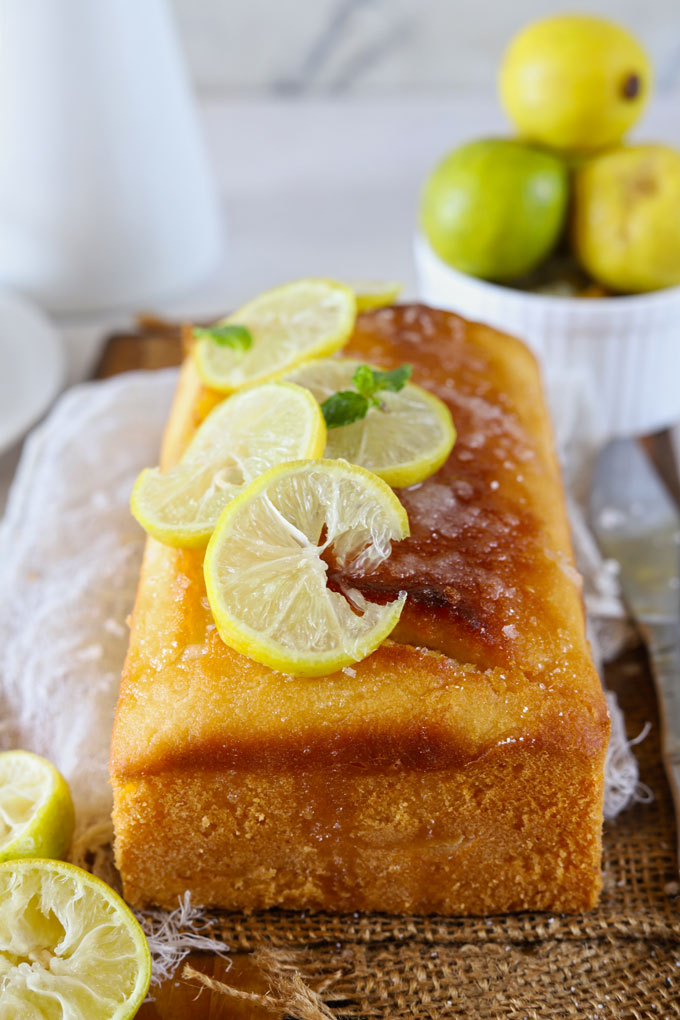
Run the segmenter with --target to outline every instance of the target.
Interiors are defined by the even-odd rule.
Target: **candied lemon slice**
[[[332,590],[328,585],[328,562],[340,571],[350,563],[355,570],[371,569],[389,555],[392,541],[403,539],[409,534],[407,513],[387,484],[366,470],[341,461],[319,460],[275,467],[245,489],[223,512],[207,550],[204,569],[209,601],[220,634],[225,643],[253,659],[279,671],[306,676],[324,675],[367,656],[389,635],[399,619],[406,597],[405,592],[388,605],[373,604],[355,590]]]
[[[383,390],[378,393],[381,407],[371,407],[364,418],[350,424],[328,430],[324,455],[329,458],[342,458],[362,466],[377,474],[392,487],[406,487],[422,481],[438,470],[447,458],[455,442],[456,432],[449,410],[443,402],[421,387],[407,382],[399,392]],[[342,358],[309,361],[286,375],[288,380],[309,389],[320,403],[336,392],[353,389],[352,378],[360,362]]]
[[[30,752],[14,750],[0,753],[0,862],[25,857],[41,857],[58,858],[66,856],[72,838],[74,826],[74,809],[68,785],[56,768],[47,760]]]
[[[88,873],[65,862],[34,859],[0,863],[0,1020],[23,1018],[34,1020],[127,1020],[134,1017],[148,990],[151,972],[150,952],[141,928],[128,907],[112,889]]]
[[[221,345],[208,337],[199,338],[193,349],[198,372],[203,382],[212,389],[227,393],[272,377],[308,358],[329,355],[344,345],[352,333],[356,318],[356,299],[351,287],[325,279],[305,279],[265,292],[245,305],[220,324],[244,326],[252,339],[252,345],[245,350]]]
[[[263,384],[233,395],[214,408],[198,429],[180,461],[164,474],[157,468],[143,470],[135,484],[131,499],[131,511],[147,532],[165,544],[183,547],[200,547],[206,544],[224,507],[249,483],[271,467],[288,461],[321,456],[325,445],[326,429],[322,413],[315,399],[307,389],[288,383],[277,382]]]
[[[376,309],[390,305],[394,303],[403,289],[401,283],[394,281],[365,279],[352,281],[347,283],[355,293],[358,313]]]

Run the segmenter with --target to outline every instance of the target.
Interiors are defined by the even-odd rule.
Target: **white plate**
[[[14,444],[47,409],[58,393],[64,380],[65,362],[60,336],[44,315],[35,307],[18,296],[0,292],[0,453]]]

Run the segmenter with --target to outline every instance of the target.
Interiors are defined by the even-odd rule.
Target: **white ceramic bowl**
[[[577,373],[599,415],[601,430],[608,436],[650,433],[680,422],[680,286],[642,295],[588,299],[543,295],[516,290],[468,276],[448,266],[435,253],[421,235],[415,241],[415,257],[421,297],[427,303],[458,312],[466,318],[484,322],[525,341],[537,355],[551,389],[562,376],[572,379]]]

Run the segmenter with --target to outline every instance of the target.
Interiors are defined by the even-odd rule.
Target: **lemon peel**
[[[13,750],[0,753],[0,862],[27,857],[63,858],[67,853],[72,839],[74,827],[74,808],[69,788],[64,778],[49,761],[33,753],[21,750]]]
[[[393,487],[406,487],[422,481],[438,470],[447,459],[455,442],[456,432],[448,407],[435,396],[416,384],[407,382],[398,392],[380,391],[379,395],[381,407],[371,407],[363,418],[350,424],[328,430],[324,456],[333,459],[341,458],[364,467],[376,474]],[[308,388],[321,404],[332,394],[349,389],[360,362],[343,358],[309,361],[286,376],[289,381]]]
[[[151,955],[141,927],[122,899],[105,883],[77,867],[59,860],[27,859],[0,864],[0,966],[0,1020],[12,1020],[18,1016],[47,1020],[57,1015],[74,1020],[132,1020],[148,991],[151,974]]]
[[[250,482],[272,466],[288,461],[322,456],[327,429],[318,405],[307,389],[285,382],[271,382],[247,389],[224,400],[214,408],[199,427],[179,462],[164,474],[157,467],[144,470],[137,479],[131,497],[131,512],[150,535],[167,545],[190,548],[205,546],[224,507]]]
[[[370,602],[357,591],[332,590],[328,585],[328,557],[339,570],[351,563],[354,569],[370,569],[390,555],[391,543],[407,537],[409,530],[407,513],[386,482],[362,468],[342,461],[322,460],[277,466],[249,486],[224,510],[209,544],[203,565],[208,597],[219,634],[227,645],[274,670],[305,676],[328,674],[367,656],[384,641],[398,622],[407,594],[384,606]]]
[[[329,355],[344,345],[351,335],[356,321],[357,303],[354,292],[349,286],[330,280],[307,278],[272,289],[253,299],[218,325],[237,325],[246,329],[252,337],[252,345],[247,349],[224,346],[204,336],[193,345],[192,351],[200,378],[211,389],[226,393],[272,378],[308,358]]]

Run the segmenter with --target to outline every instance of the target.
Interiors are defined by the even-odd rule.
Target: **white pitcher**
[[[117,307],[133,308],[191,287],[217,264],[221,250],[221,218],[178,45],[164,0],[0,0],[0,283],[28,294],[51,311],[74,312]]]

